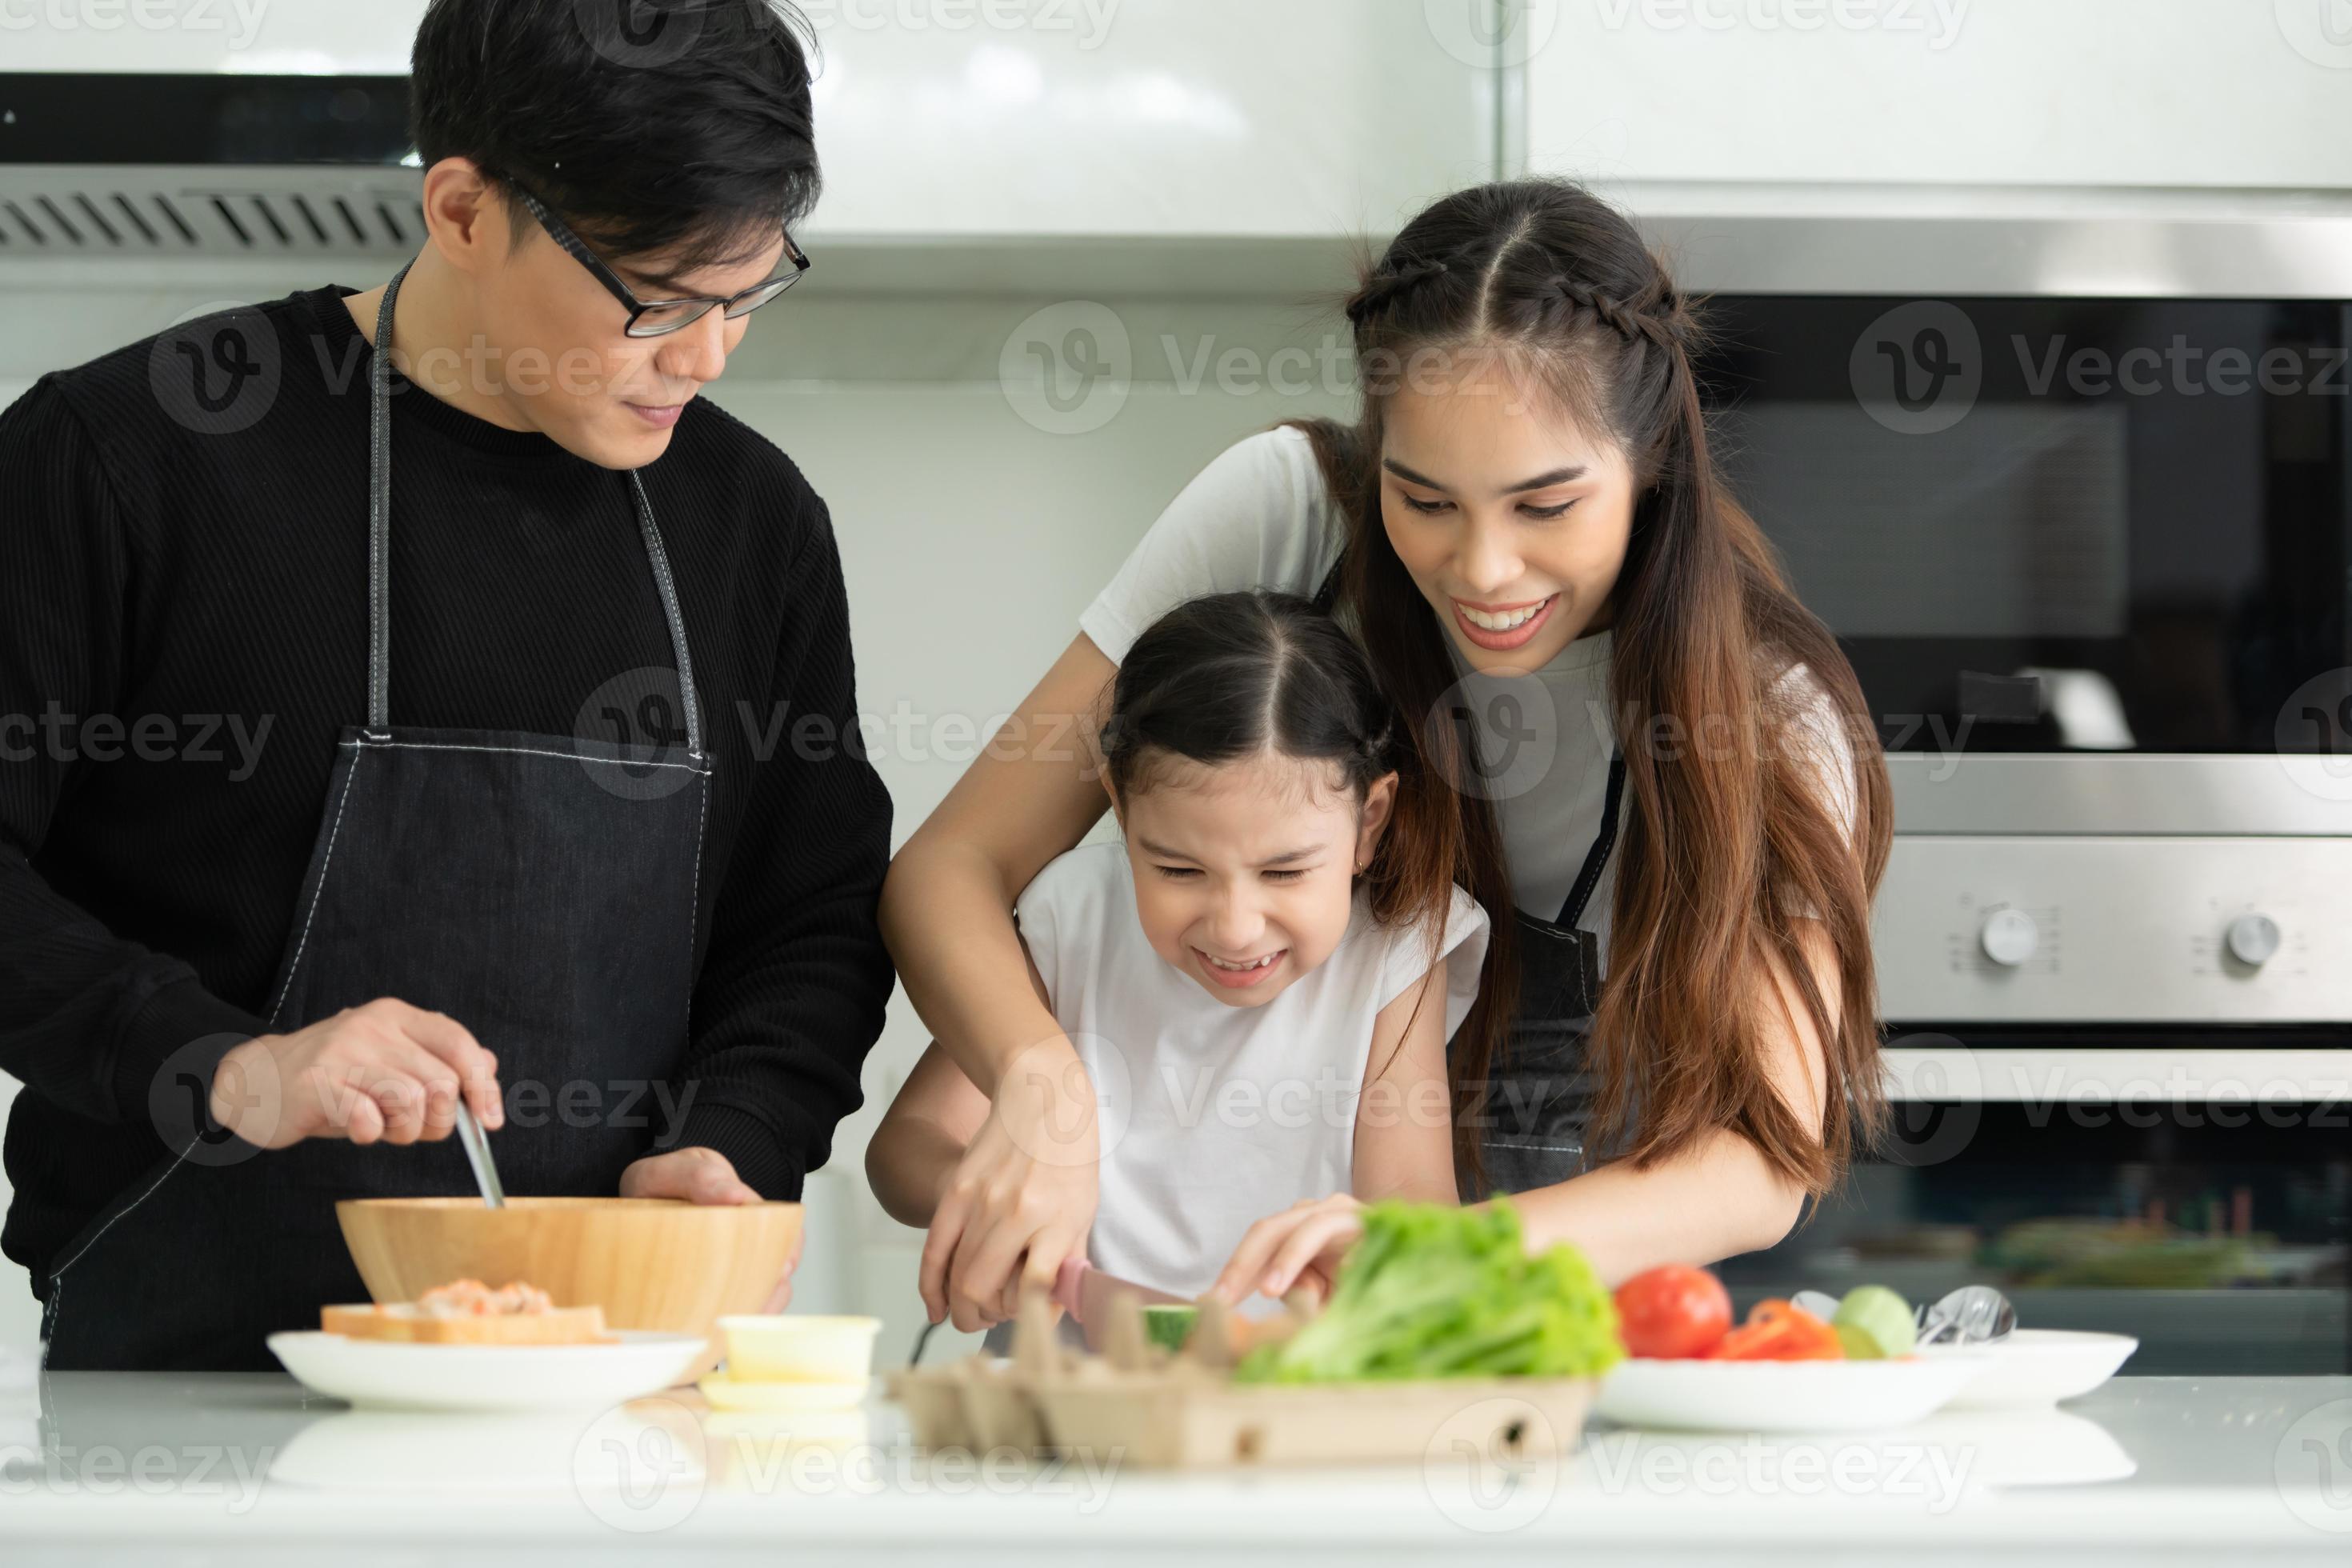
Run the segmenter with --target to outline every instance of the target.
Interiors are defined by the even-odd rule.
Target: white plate
[[[1996,1410],[2042,1408],[2089,1393],[2112,1377],[2139,1343],[2127,1335],[2053,1330],[2018,1330],[1996,1344],[1969,1346],[1965,1352],[1928,1351],[1923,1353],[1932,1360],[1960,1353],[1983,1359],[1979,1372],[1950,1402],[1953,1409]]]
[[[1943,1406],[1979,1372],[1981,1363],[1969,1352],[1953,1352],[1932,1358],[1894,1361],[1742,1362],[1634,1359],[1621,1363],[1603,1378],[1596,1413],[1619,1425],[1678,1429],[1757,1432],[1871,1431],[1916,1422]]]
[[[593,1410],[662,1391],[677,1382],[709,1348],[703,1336],[641,1331],[616,1331],[620,1343],[579,1345],[456,1345],[373,1341],[315,1331],[274,1332],[265,1342],[294,1376],[318,1393],[371,1408],[494,1411]]]

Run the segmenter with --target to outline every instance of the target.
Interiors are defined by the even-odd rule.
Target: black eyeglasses
[[[640,339],[677,332],[718,308],[730,320],[744,317],[774,300],[798,281],[812,264],[787,234],[783,237],[785,258],[792,269],[730,297],[696,297],[648,301],[639,300],[626,284],[535,195],[510,179],[507,182],[550,236],[573,257],[630,312],[625,334]]]

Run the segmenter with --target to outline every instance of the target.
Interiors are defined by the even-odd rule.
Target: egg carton
[[[1574,1449],[1595,1394],[1594,1379],[1483,1378],[1305,1384],[1236,1384],[1232,1368],[1246,1347],[1294,1331],[1312,1311],[1298,1299],[1267,1324],[1247,1324],[1209,1300],[1181,1354],[1150,1343],[1139,1299],[1122,1294],[1108,1308],[1101,1353],[1081,1352],[1057,1342],[1052,1310],[1041,1295],[1022,1303],[1009,1361],[982,1355],[893,1375],[888,1392],[905,1409],[915,1443],[925,1447],[1056,1452],[1109,1464],[1181,1469],[1367,1462],[1458,1462],[1470,1454],[1501,1466],[1554,1458]]]

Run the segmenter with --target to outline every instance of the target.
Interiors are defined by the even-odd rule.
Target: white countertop
[[[1901,1551],[1905,1561],[1979,1562],[1997,1550],[2005,1567],[2110,1553],[2133,1562],[2352,1562],[2352,1378],[2122,1379],[2056,1412],[1944,1416],[1879,1436],[1739,1437],[1593,1428],[1570,1460],[1482,1477],[1458,1454],[1382,1468],[1180,1475],[910,1450],[893,1406],[793,1420],[712,1414],[690,1390],[593,1416],[466,1416],[352,1411],[274,1374],[59,1373],[0,1400],[0,1554],[12,1567],[43,1562],[337,1561],[576,1562],[598,1549],[655,1551],[668,1558],[892,1557],[953,1550],[961,1563],[1038,1563],[1046,1551],[1117,1553],[1123,1563],[1314,1559],[1426,1563],[1465,1552],[1559,1564],[1736,1554],[1742,1563],[1806,1563],[1861,1551]]]

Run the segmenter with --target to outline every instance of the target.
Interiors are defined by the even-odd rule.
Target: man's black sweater
[[[157,1070],[191,1042],[259,1034],[343,727],[366,720],[369,345],[331,287],[255,308],[278,378],[257,421],[213,417],[168,389],[194,368],[152,339],[44,379],[0,417],[0,1068],[25,1081],[5,1131],[5,1167],[16,1194],[0,1243],[43,1290],[55,1253],[165,1150],[149,1109]],[[702,862],[685,1120],[665,1142],[716,1148],[765,1197],[793,1197],[850,1110],[894,981],[874,914],[890,847],[891,802],[859,745],[846,600],[828,512],[789,458],[724,411],[698,399],[686,410],[666,455],[641,472],[674,569],[715,771]],[[391,722],[615,739],[614,710],[660,718],[635,689],[675,662],[625,477],[467,414],[394,377]]]

